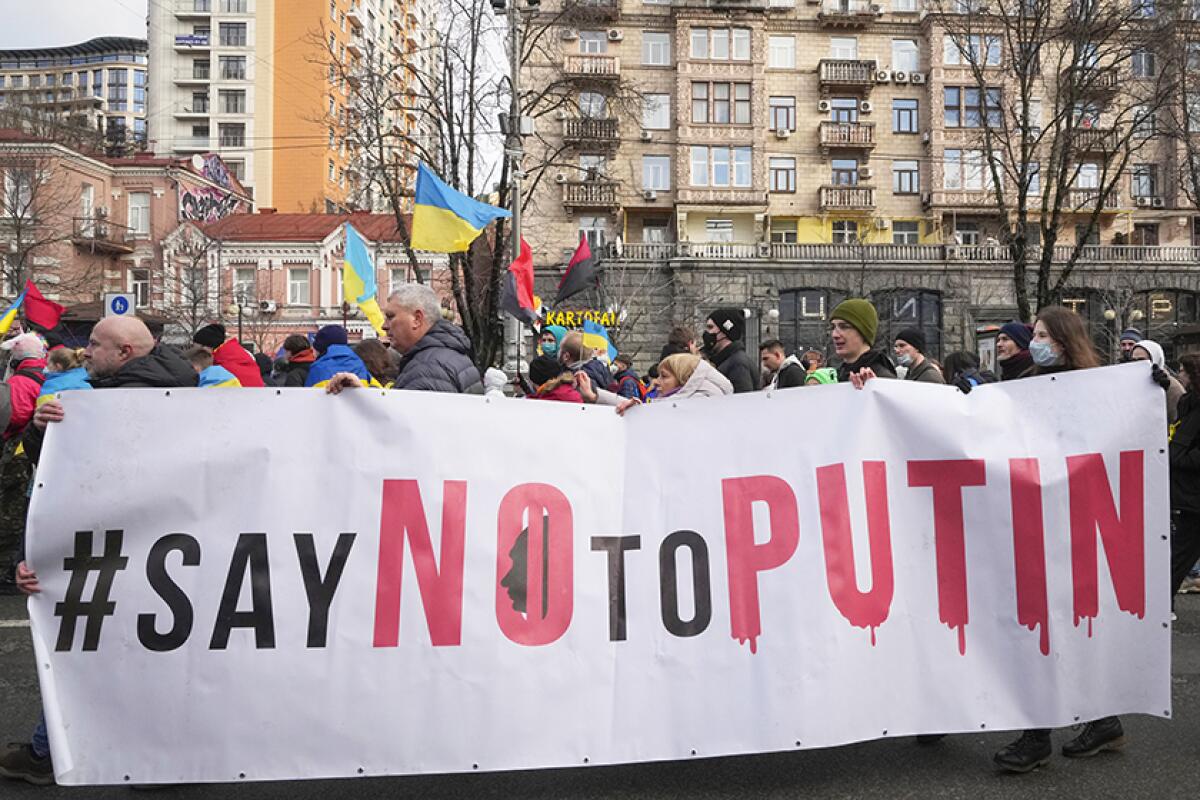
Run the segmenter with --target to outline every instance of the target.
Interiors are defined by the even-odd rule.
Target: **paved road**
[[[978,800],[1025,797],[1154,799],[1200,798],[1200,596],[1185,596],[1177,604],[1179,618],[1174,631],[1174,720],[1130,716],[1123,720],[1132,743],[1124,751],[1081,762],[1056,757],[1050,766],[1024,777],[998,773],[991,767],[991,754],[1012,737],[1004,733],[956,736],[930,747],[917,747],[911,739],[889,739],[824,750],[629,766],[450,776],[174,787],[148,793],[153,798],[230,798],[234,800],[360,798],[421,798],[425,800],[463,800],[481,798],[551,798],[567,800],[590,798],[851,798],[855,800],[921,798]],[[27,740],[39,708],[28,627],[19,627],[25,617],[24,604],[16,598],[0,598],[0,741]],[[45,789],[0,781],[0,798],[131,798],[128,788]],[[1056,745],[1069,737],[1066,731],[1055,734]]]

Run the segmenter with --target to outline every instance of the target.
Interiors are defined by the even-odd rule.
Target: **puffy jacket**
[[[641,399],[642,395],[641,385],[635,372],[630,368],[616,373],[612,378],[609,389],[620,396],[627,398],[634,398]]]
[[[308,387],[321,386],[325,385],[334,374],[341,372],[348,372],[354,374],[365,383],[371,382],[371,376],[364,363],[358,355],[347,345],[333,344],[313,363],[308,371],[304,385]]]
[[[393,385],[397,389],[459,393],[482,393],[482,384],[479,371],[470,358],[470,343],[462,329],[444,320],[437,320],[427,333],[404,355],[400,365],[400,371]]]
[[[1170,500],[1172,509],[1200,513],[1200,397],[1190,391],[1181,398],[1178,405],[1179,419],[1171,434],[1169,448]]]
[[[807,372],[799,359],[794,355],[790,355],[785,360],[773,377],[770,385],[770,389],[779,389],[801,387],[805,385],[807,377]]]
[[[877,377],[895,379],[897,375],[890,359],[887,354],[879,350],[869,350],[854,362],[843,362],[837,369],[838,382],[849,382],[851,374],[865,368],[871,368]]]
[[[915,366],[909,367],[904,380],[919,382],[925,382],[939,384],[946,384],[942,374],[934,364],[927,358],[923,358],[920,364]]]
[[[235,375],[223,367],[213,365],[202,370],[198,377],[198,386],[202,388],[236,388],[241,387],[241,383]]]
[[[279,385],[283,387],[304,387],[310,370],[316,359],[316,352],[310,348],[289,356],[286,363],[280,368]]]
[[[38,406],[48,401],[55,395],[64,391],[81,390],[89,390],[93,388],[90,382],[86,368],[80,367],[68,371],[48,374],[37,401]]]
[[[674,400],[722,396],[732,394],[737,391],[731,381],[716,368],[704,360],[701,359],[692,375],[681,389],[663,399],[670,399]]]
[[[759,371],[746,352],[744,346],[741,342],[733,342],[717,353],[712,354],[712,361],[714,365],[729,381],[732,385],[735,393],[753,392],[758,388],[759,380]]]
[[[44,380],[45,359],[26,358],[11,366],[12,374],[8,380],[11,396],[11,417],[2,437],[6,440],[19,436],[31,420],[37,405],[37,399],[41,392]]]
[[[236,376],[242,387],[264,387],[264,383],[259,365],[251,354],[235,339],[230,339],[213,351],[213,361],[214,365],[223,367]]]

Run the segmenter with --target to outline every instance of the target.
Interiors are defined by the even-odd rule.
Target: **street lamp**
[[[245,306],[247,302],[245,290],[240,288],[235,291],[234,298],[234,303],[229,306],[228,313],[237,315],[237,339],[240,345],[243,338],[243,315]]]

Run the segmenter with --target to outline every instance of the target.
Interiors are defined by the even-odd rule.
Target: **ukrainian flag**
[[[419,163],[412,223],[411,245],[414,249],[444,253],[465,251],[486,226],[496,219],[511,217],[510,211],[480,202],[454,189],[437,177],[424,163]]]
[[[8,309],[0,317],[0,337],[8,332],[16,318],[18,312],[26,296],[26,292],[24,289]]]
[[[362,237],[352,225],[345,223],[346,240],[343,273],[343,296],[347,302],[353,302],[358,305],[379,335],[384,335],[384,316],[377,301],[377,288],[374,267]]]
[[[582,333],[583,346],[594,350],[598,356],[609,363],[616,359],[618,352],[617,348],[612,344],[605,327],[593,321],[585,320]]]

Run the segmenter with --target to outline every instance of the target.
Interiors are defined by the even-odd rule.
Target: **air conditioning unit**
[[[868,114],[873,111],[873,104],[869,101],[864,100],[860,102],[860,109],[861,113]]]
[[[565,41],[573,41],[578,39],[578,32],[573,29],[567,28],[562,30],[561,35],[561,39]]]
[[[875,74],[875,79],[877,83],[889,83],[892,78],[892,72],[889,70],[877,70]]]
[[[1136,197],[1136,206],[1140,208],[1151,207],[1152,203],[1152,198],[1148,197]]]
[[[871,4],[870,9],[871,13],[877,16],[882,16],[884,12],[883,6],[879,4]]]
[[[831,105],[830,101],[826,100],[820,100],[817,107],[819,113],[828,113],[831,109]]]
[[[652,189],[645,189],[642,193],[643,199],[647,201],[655,201],[657,198],[657,191]]]
[[[277,303],[273,300],[265,300],[259,302],[259,310],[263,313],[275,313],[277,310]]]
[[[917,85],[922,85],[926,83],[926,76],[924,73],[912,72],[909,77],[912,84]]]
[[[607,33],[607,37],[609,41],[613,41],[615,42],[623,40],[623,31],[619,29],[609,29]]]
[[[873,222],[873,226],[875,230],[880,230],[880,231],[889,229],[890,224],[889,220],[885,219],[875,219]]]
[[[904,71],[895,71],[893,74],[893,79],[895,82],[900,84],[907,83],[909,78],[909,74]]]
[[[869,167],[861,167],[858,171],[859,178],[863,180],[870,180],[873,176],[873,170]]]
[[[640,139],[647,142],[652,140],[652,134],[650,130],[642,129],[640,135]]]
[[[791,135],[791,130],[784,128],[780,128],[775,131],[776,138],[783,140],[788,139]]]
[[[1152,200],[1152,207],[1159,209],[1165,208],[1165,202],[1163,198],[1159,197],[1154,197]]]
[[[930,144],[931,138],[931,133],[928,131],[924,131],[921,135],[922,143],[927,145]]]
[[[555,174],[554,179],[556,183],[563,184],[567,182],[568,178],[567,174],[563,172],[559,172]]]

